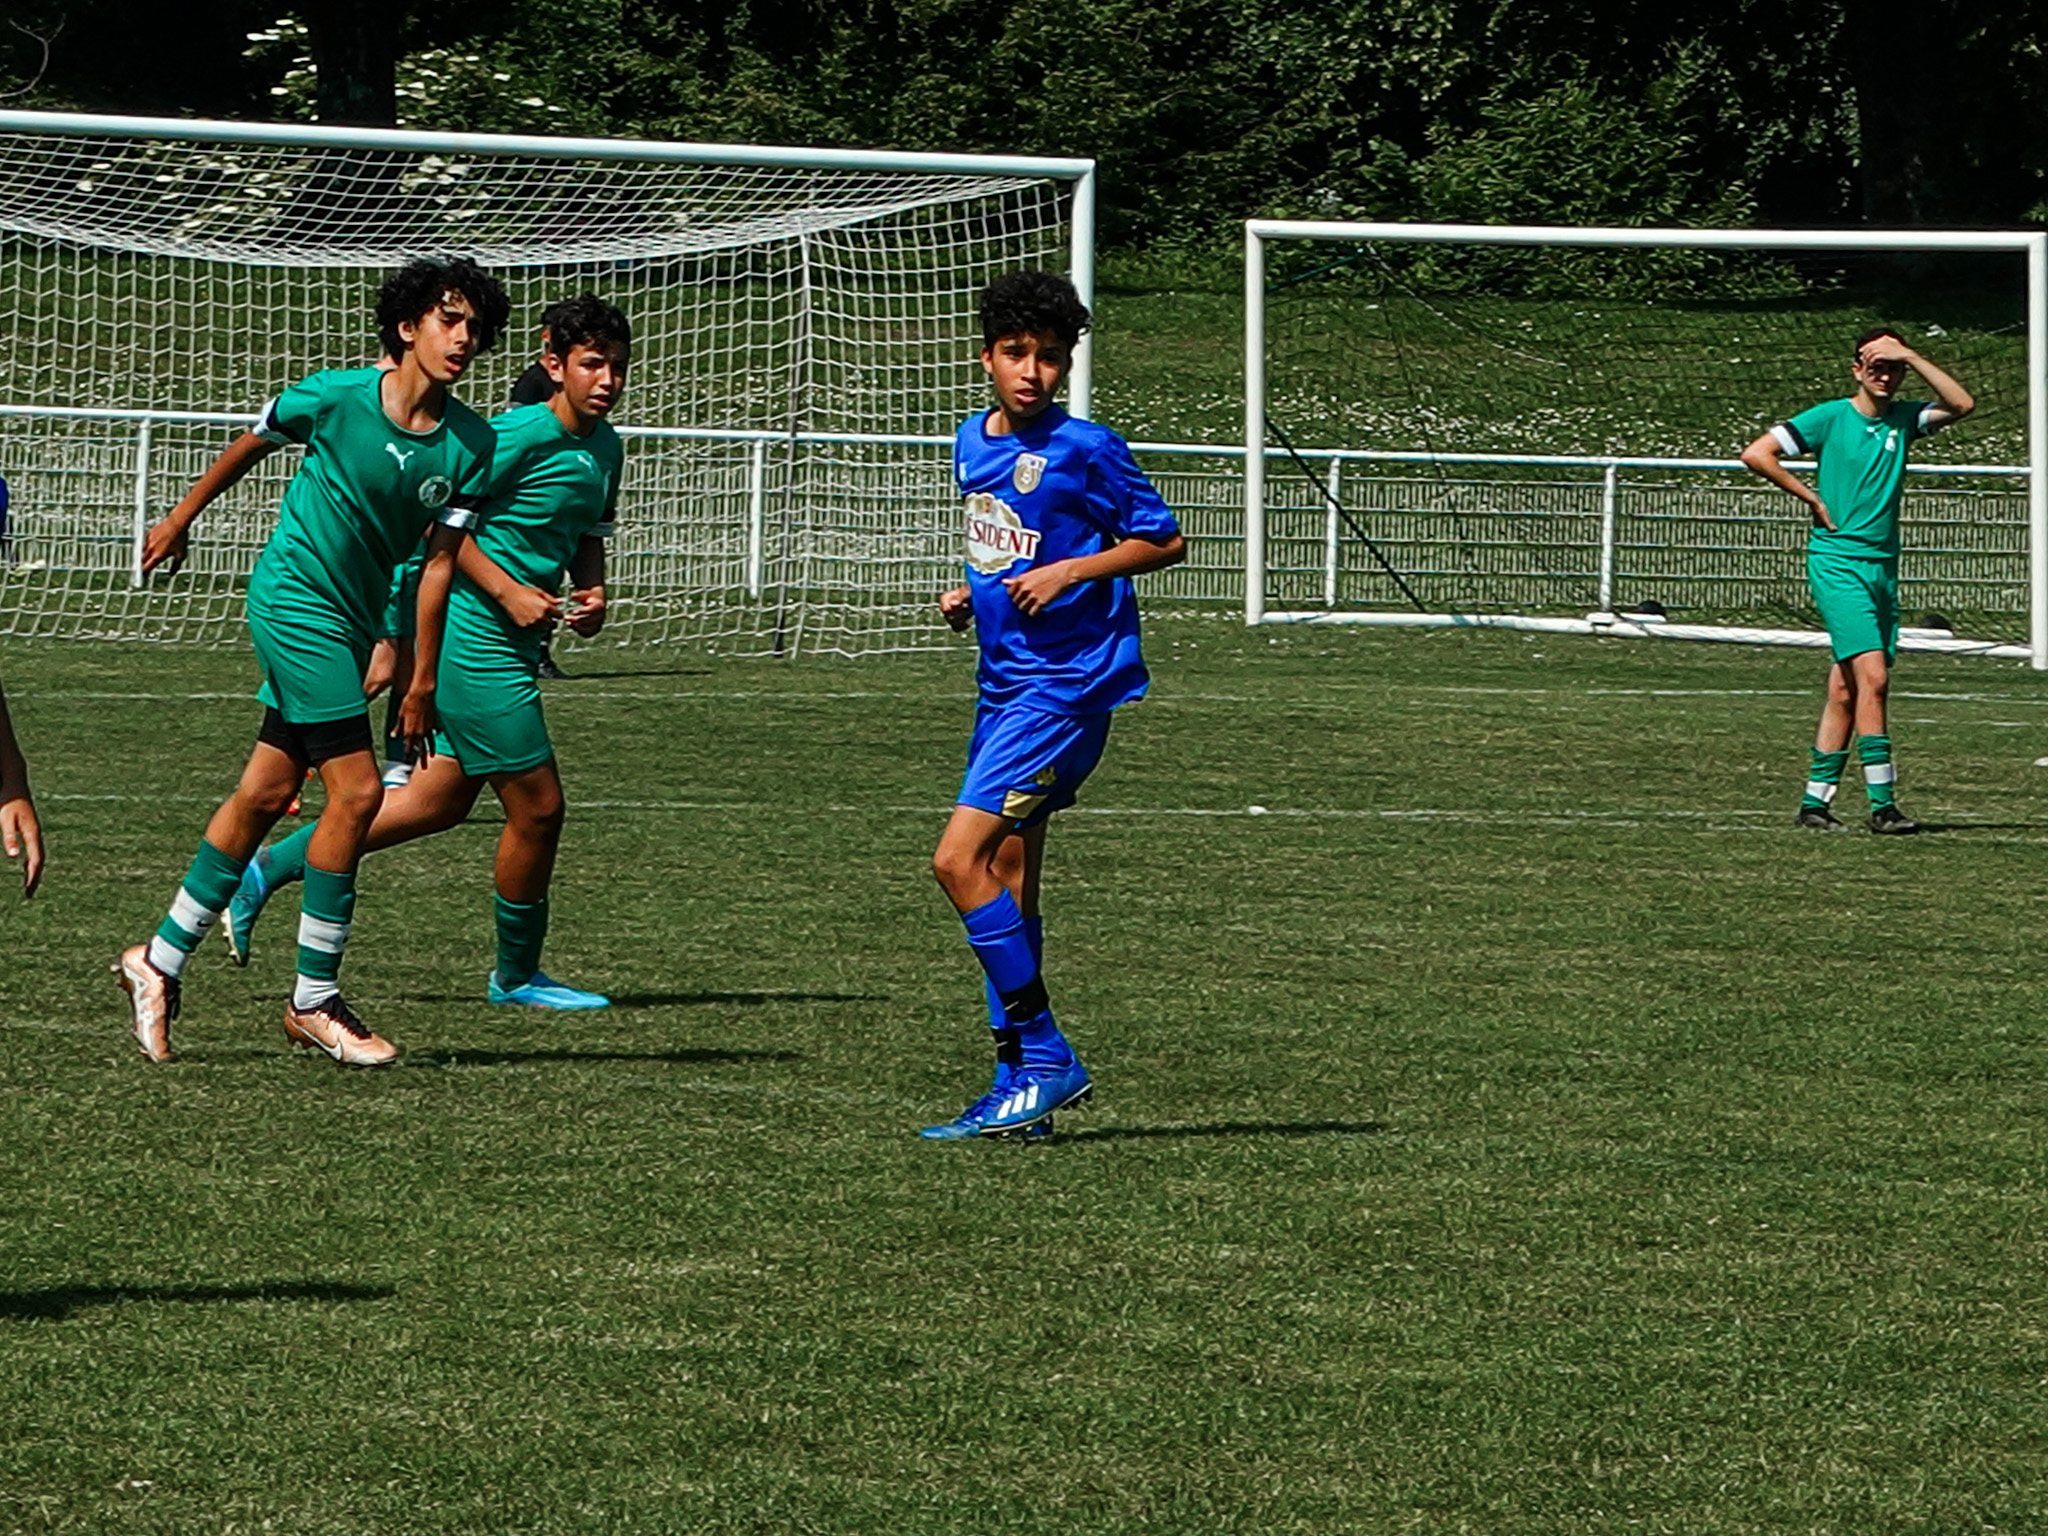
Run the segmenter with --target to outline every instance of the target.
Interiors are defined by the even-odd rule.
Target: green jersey
[[[1809,551],[1860,559],[1897,559],[1900,547],[1898,519],[1909,444],[1937,429],[1928,419],[1935,407],[1925,402],[1893,401],[1875,418],[1864,415],[1849,398],[1843,398],[1812,407],[1772,430],[1785,452],[1818,460],[1818,493],[1837,527],[1833,532],[1817,527],[1810,533]]]
[[[479,511],[475,537],[480,551],[522,583],[556,592],[584,537],[608,538],[612,534],[623,464],[622,446],[616,430],[601,420],[585,438],[571,433],[545,402],[511,409],[490,421],[497,445],[487,486]],[[458,572],[450,603],[451,636],[496,634],[513,640],[520,651],[536,655],[545,638],[545,629],[518,630],[494,600]]]
[[[494,440],[489,424],[457,399],[446,398],[440,423],[426,433],[413,433],[392,422],[381,405],[381,369],[321,371],[290,387],[269,404],[253,430],[273,442],[303,446],[306,456],[284,493],[279,522],[263,550],[249,584],[248,605],[252,619],[283,627],[309,630],[367,643],[379,633],[394,567],[416,550],[430,523],[470,528],[490,468]]]

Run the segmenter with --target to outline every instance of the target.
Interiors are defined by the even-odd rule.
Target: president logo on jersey
[[[964,498],[967,563],[976,571],[992,575],[1005,571],[1021,560],[1028,563],[1036,558],[1040,537],[1039,531],[1025,528],[1015,511],[999,498],[987,493],[973,493]]]

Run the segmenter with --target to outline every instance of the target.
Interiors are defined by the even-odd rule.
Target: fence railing
[[[1607,613],[1636,604],[1732,613],[1803,604],[1799,509],[1730,459],[1580,455],[1507,455],[1318,449],[1267,453],[1265,562],[1248,575],[1276,615],[1429,608],[1474,612]],[[629,476],[615,569],[622,637],[781,636],[801,603],[834,611],[832,647],[863,648],[861,604],[888,609],[887,645],[931,643],[925,597],[957,572],[958,519],[946,436],[626,426]],[[250,416],[239,412],[0,406],[0,471],[14,486],[14,515],[0,542],[6,600],[33,608],[38,581],[61,588],[66,572],[117,581],[161,619],[140,629],[112,617],[86,631],[220,639],[236,615],[231,596],[266,538],[290,459],[263,466],[233,501],[211,513],[191,571],[211,581],[145,591],[139,568],[142,535]],[[2023,466],[1916,464],[1908,514],[1908,603],[2013,617],[1998,627],[2024,632],[2028,551]],[[1140,443],[1132,445],[1189,535],[1188,562],[1146,580],[1146,601],[1243,605],[1247,596],[1244,449],[1236,444]],[[66,633],[60,615],[14,622],[15,632]],[[113,613],[120,605],[60,593],[78,612]],[[161,621],[182,600],[206,633]]]

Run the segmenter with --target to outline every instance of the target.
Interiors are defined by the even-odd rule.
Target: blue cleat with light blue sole
[[[252,859],[245,869],[238,888],[221,918],[221,932],[234,964],[240,967],[248,966],[254,926],[272,892],[265,881],[258,860]]]
[[[492,1004],[522,1006],[559,1011],[580,1011],[606,1008],[611,1004],[605,995],[566,986],[537,971],[525,984],[509,989],[502,987],[494,970],[488,981],[488,998]]]
[[[1040,1124],[1050,1129],[1052,1117],[1057,1111],[1079,1105],[1092,1094],[1092,1080],[1077,1058],[1060,1067],[1029,1069],[1019,1073],[993,1108],[980,1115],[978,1136],[1031,1135]]]
[[[986,1121],[1008,1097],[1016,1079],[1006,1076],[952,1121],[923,1128],[918,1133],[921,1139],[940,1141],[973,1140],[990,1133],[985,1130]],[[1017,1132],[995,1133],[1015,1136],[1027,1140],[1037,1140],[1052,1135],[1053,1123],[1049,1116]]]

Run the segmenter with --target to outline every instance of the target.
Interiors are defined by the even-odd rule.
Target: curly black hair
[[[1037,270],[1020,270],[1006,274],[988,285],[980,300],[980,317],[984,348],[993,347],[1002,337],[1048,331],[1071,349],[1090,326],[1092,318],[1071,281],[1062,276]]]
[[[563,360],[579,345],[631,345],[632,335],[630,323],[619,309],[588,292],[550,305],[542,312],[543,350],[549,355]]]
[[[476,316],[477,353],[490,352],[510,315],[509,301],[494,276],[467,258],[417,258],[388,274],[379,290],[375,308],[380,340],[388,357],[401,358],[406,348],[397,328],[402,324],[416,323],[435,308],[445,293],[456,292],[468,300]]]

